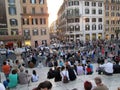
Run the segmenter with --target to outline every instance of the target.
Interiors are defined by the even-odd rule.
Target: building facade
[[[22,35],[21,22],[21,18],[20,14],[21,12],[20,8],[21,10],[20,5],[20,0],[0,0],[0,12],[1,10],[0,17],[0,41],[3,41],[7,46],[7,43],[13,43],[20,47],[21,45],[22,47]]]
[[[65,40],[70,41],[82,40],[83,41],[91,40],[104,39],[104,1],[102,0],[64,0],[64,1],[61,7],[58,12],[58,22],[59,30],[62,31],[63,35],[62,33],[63,36],[64,34]]]
[[[105,18],[104,17],[105,27],[104,25],[105,28],[105,38],[108,39],[108,40],[117,38],[118,40],[120,37],[120,0],[106,0],[104,1],[105,11],[105,16],[104,14]]]
[[[36,47],[39,45],[44,44],[46,45],[49,44],[49,37],[48,22],[48,17],[49,17],[47,4],[47,0],[20,0],[21,2],[21,6],[22,14],[21,12],[22,26],[23,34],[25,42],[25,45],[30,45]]]
[[[55,20],[50,26],[49,31],[50,35],[50,39],[52,43],[53,42],[57,41],[58,37],[57,39],[57,25]]]

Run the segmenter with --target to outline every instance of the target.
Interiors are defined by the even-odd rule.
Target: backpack
[[[68,83],[69,81],[66,75],[65,77],[64,75],[63,79],[63,83]]]
[[[67,75],[64,75],[63,73],[64,78],[63,76],[63,83],[68,83],[69,81]]]

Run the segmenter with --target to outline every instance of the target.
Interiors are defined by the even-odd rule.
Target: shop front
[[[16,44],[16,47],[22,47],[22,44],[24,41],[23,37],[21,35],[11,36],[5,35],[1,35],[0,37],[0,41],[2,41],[3,42],[5,47],[7,48],[11,48],[15,46]]]

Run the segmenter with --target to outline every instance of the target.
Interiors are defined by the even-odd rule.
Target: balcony
[[[31,36],[24,36],[24,40],[31,40]]]
[[[49,14],[47,13],[21,13],[21,15],[26,16],[49,16]]]

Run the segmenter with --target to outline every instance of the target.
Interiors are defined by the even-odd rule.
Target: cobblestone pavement
[[[94,71],[93,75],[86,75],[78,76],[76,80],[74,81],[70,81],[69,83],[65,84],[64,84],[61,82],[54,82],[54,81],[52,78],[50,81],[52,82],[53,86],[52,90],[71,90],[75,88],[77,88],[79,90],[84,90],[83,86],[84,82],[84,81],[89,80],[92,82],[94,82],[94,78],[97,76],[100,76],[102,79],[104,84],[106,84],[109,88],[109,90],[117,90],[118,87],[120,87],[120,74],[115,74],[112,76],[99,75]],[[35,67],[37,68],[29,69],[27,67],[27,69],[31,75],[33,69],[35,69],[39,75],[39,81],[34,83],[32,82],[28,85],[29,84],[23,85],[18,85],[16,88],[12,89],[9,90],[31,90],[35,87],[41,82],[45,80],[49,80],[46,78],[47,77],[47,73],[49,69],[48,67],[44,67],[40,68],[41,67]],[[5,78],[2,72],[1,75],[2,81],[6,79]],[[94,64],[94,68],[95,67],[98,65]]]

